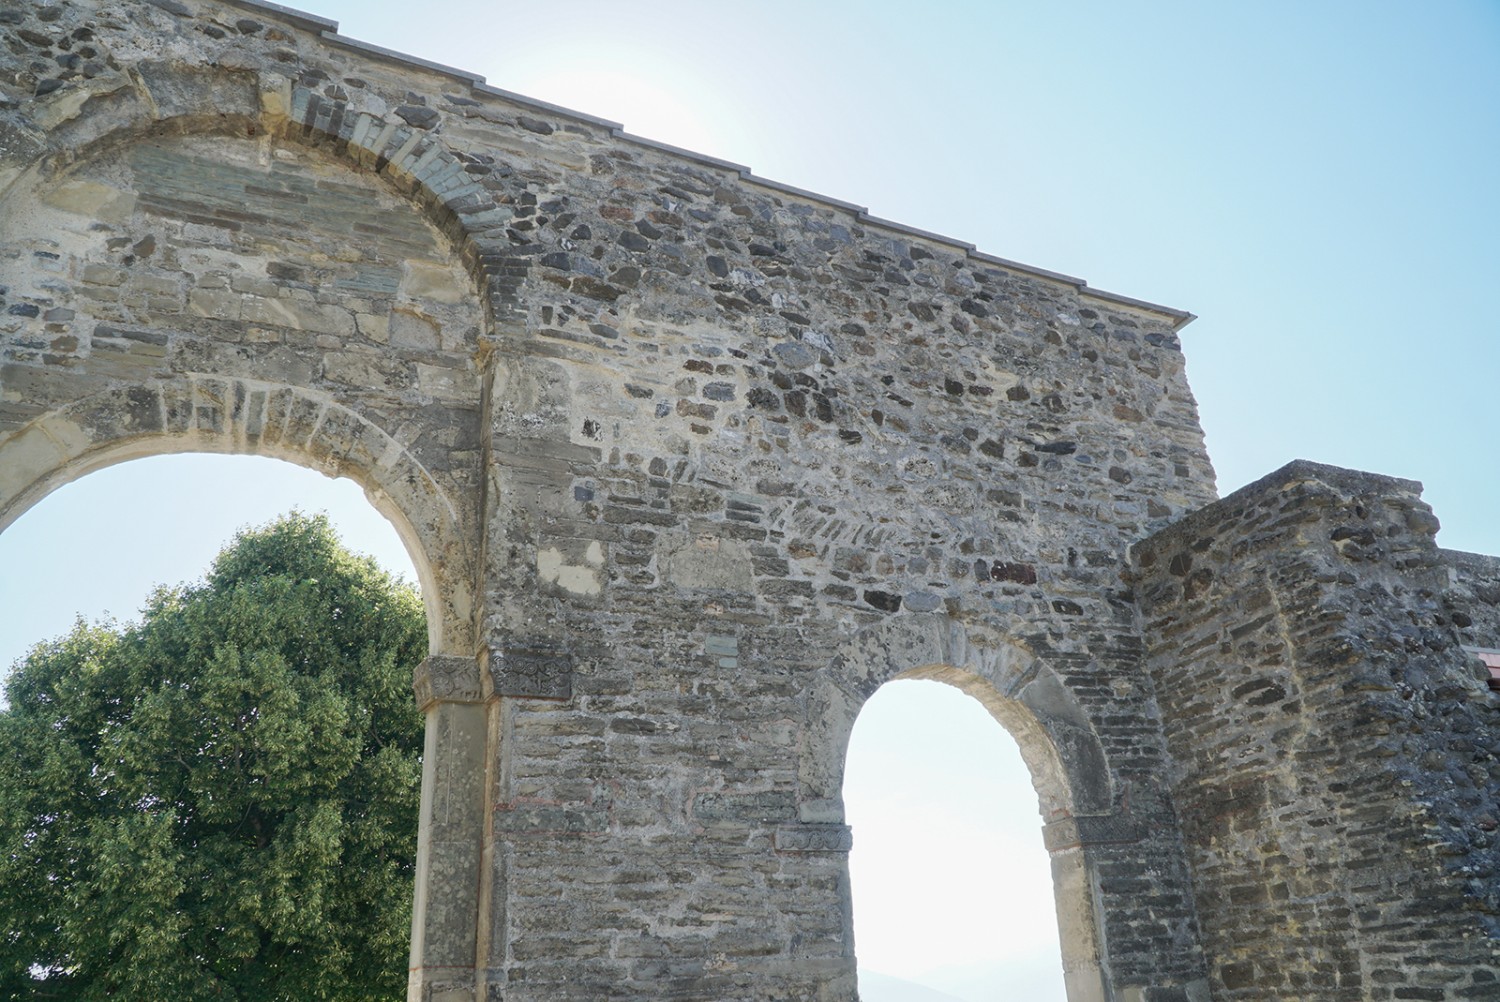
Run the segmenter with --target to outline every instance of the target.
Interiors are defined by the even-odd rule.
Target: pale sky
[[[974,243],[983,251],[1084,278],[1093,286],[1198,313],[1182,340],[1223,493],[1299,457],[1420,480],[1443,525],[1442,545],[1500,554],[1495,418],[1500,355],[1490,303],[1500,270],[1500,5],[1490,0],[1263,2],[988,2],[907,4],[765,0],[752,4],[599,0],[550,0],[548,4],[437,0],[421,5],[342,0],[311,7],[351,36],[483,74],[493,85],[624,123],[629,131],[748,165],[760,175],[870,207],[871,213]],[[142,462],[105,471],[58,492],[0,536],[0,662],[8,663],[28,642],[65,630],[74,613],[133,615],[150,583],[196,577],[236,525],[264,520],[298,499],[305,509],[360,510],[359,496],[325,501],[298,483],[275,496],[272,475],[213,472],[202,489]],[[947,789],[929,764],[877,806],[859,807],[854,790],[860,770],[905,768],[919,748],[880,759],[901,735],[948,763],[1025,781],[1012,747],[980,748],[999,728],[975,719],[978,736],[946,741],[958,710],[927,708],[921,687],[900,692],[897,719],[869,751],[851,751],[848,811],[856,826],[856,930],[862,958],[877,969],[977,1001],[950,968],[988,963],[1006,954],[1005,916],[965,873],[933,875],[926,883],[959,887],[949,904],[872,903],[911,871],[925,851],[899,848],[885,863],[867,855],[898,822],[937,815],[944,840],[977,825],[984,811],[909,804],[914,787]],[[1019,828],[984,835],[995,848],[1031,840],[1044,874],[1034,799],[1013,787],[988,795]],[[955,959],[962,932],[918,956],[934,911],[1002,929]],[[158,566],[149,516],[185,540]],[[367,527],[345,531],[360,549],[400,548]],[[1035,926],[1045,902],[1018,902],[1010,913]],[[135,466],[142,472],[88,494],[89,483]],[[994,856],[935,848],[986,870]],[[876,729],[873,702],[855,736]],[[101,536],[126,547],[117,557],[102,552]]]
[[[547,4],[435,0],[415,19],[409,5],[347,1],[320,6],[347,34],[483,74],[491,84],[623,123],[629,131],[745,164],[764,176],[867,206],[873,214],[975,243],[983,251],[1084,278],[1093,286],[1191,311],[1201,317],[1183,332],[1190,373],[1224,492],[1298,457],[1421,480],[1444,526],[1442,544],[1500,553],[1500,529],[1487,502],[1497,484],[1492,412],[1500,352],[1488,303],[1500,271],[1500,5],[1490,0],[1264,0],[1250,5],[1203,2],[926,2],[768,0],[738,5],[656,0],[553,0]]]

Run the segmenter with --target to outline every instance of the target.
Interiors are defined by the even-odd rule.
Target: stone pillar
[[[1182,909],[1179,898],[1188,893],[1186,868],[1180,844],[1129,815],[1081,815],[1058,817],[1043,826],[1044,843],[1050,855],[1067,1002],[1208,1002],[1212,999],[1198,944],[1199,933],[1190,910]],[[1144,945],[1156,954],[1157,967],[1143,967],[1137,955]],[[1150,904],[1138,909],[1127,899],[1149,897]],[[1158,815],[1157,823],[1165,829],[1173,826]],[[1154,884],[1149,896],[1141,891]]]
[[[1092,889],[1083,847],[1075,844],[1051,852],[1051,864],[1066,994],[1069,1002],[1105,1002],[1104,976],[1100,959]]]
[[[415,673],[414,690],[426,721],[426,728],[408,992],[408,1002],[475,1002],[475,967],[485,810],[484,796],[487,724],[476,659],[450,655],[431,655],[422,662]]]

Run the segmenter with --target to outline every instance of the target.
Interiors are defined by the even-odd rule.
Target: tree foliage
[[[219,556],[202,584],[154,593],[139,624],[121,628],[79,624],[69,635],[34,648],[8,681],[0,726],[0,997],[94,999],[359,1000],[400,998],[404,991],[420,781],[421,723],[410,692],[411,670],[426,651],[425,617],[416,592],[341,547],[325,518],[293,514],[259,530],[242,532]]]

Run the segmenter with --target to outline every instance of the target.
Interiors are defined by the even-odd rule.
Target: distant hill
[[[861,967],[859,971],[860,1002],[985,1002],[996,999],[1011,999],[1029,1002],[1066,1002],[1066,992],[1058,959],[1050,953],[1045,956],[1013,957],[934,969],[922,973],[920,983],[890,976]]]
[[[957,997],[908,981],[860,968],[858,977],[860,1002],[964,1002]]]
[[[921,976],[922,982],[963,1002],[986,1002],[997,999],[1023,1000],[1027,1002],[1066,1002],[1066,991],[1059,958],[1054,952],[1043,955],[1012,956],[924,971]]]

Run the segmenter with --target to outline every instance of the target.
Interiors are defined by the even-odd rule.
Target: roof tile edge
[[[690,159],[734,173],[745,175],[750,173],[750,168],[740,164],[710,155],[701,153],[660,141],[628,133],[622,127],[611,130],[614,137],[638,146],[649,148]]]
[[[613,133],[623,131],[624,126],[620,123],[533,98],[486,83],[473,85],[472,90],[476,93],[503,99],[512,103],[524,105],[538,110],[550,112],[592,125]]]
[[[866,209],[860,209],[858,213],[862,222],[879,228],[919,237],[932,241],[946,244],[963,251],[970,257],[977,257],[977,249],[974,244],[944,235],[873,215]]]
[[[863,219],[868,213],[868,208],[853,203],[831,197],[786,183],[755,175],[750,168],[742,168],[741,179],[746,182],[769,190],[846,210]]]

